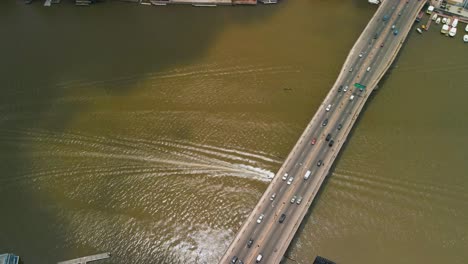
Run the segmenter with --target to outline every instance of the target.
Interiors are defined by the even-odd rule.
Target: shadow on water
[[[340,160],[355,132],[361,120],[367,111],[368,107],[372,104],[375,96],[378,96],[379,90],[385,87],[385,83],[389,78],[402,53],[401,51],[405,48],[408,42],[411,37],[410,33],[405,40],[399,52],[389,68],[378,83],[378,89],[373,92],[366,103],[363,107],[361,113],[358,117],[353,127],[350,131],[348,138],[343,145],[341,150],[338,154],[335,161],[331,167],[327,176],[324,180],[322,185],[313,201],[297,231],[292,241],[285,254],[288,257],[291,249],[291,245],[294,245],[298,242],[299,236],[303,231],[307,222],[308,222],[315,208],[316,204],[321,198],[324,188],[327,184],[339,163]],[[316,252],[315,251],[316,255],[320,255],[320,252]]]
[[[49,8],[42,7],[42,1],[34,1],[32,5],[23,5],[21,1],[1,1],[0,6],[0,32],[2,39],[0,46],[2,53],[0,72],[1,95],[0,100],[0,184],[2,217],[0,221],[0,251],[13,252],[21,256],[25,263],[52,263],[74,254],[77,249],[63,248],[63,244],[73,244],[57,230],[57,226],[62,225],[51,208],[55,205],[33,182],[26,183],[19,181],[36,166],[28,148],[29,141],[22,139],[23,133],[35,129],[60,132],[82,111],[91,106],[78,100],[57,106],[55,99],[71,91],[63,89],[72,78],[79,78],[79,82],[92,82],[120,78],[115,73],[123,73],[127,76],[133,76],[123,86],[103,85],[94,88],[109,96],[124,95],[132,89],[138,89],[138,83],[148,73],[154,73],[174,66],[195,61],[201,57],[210,49],[218,34],[228,25],[258,23],[274,13],[279,8],[251,7],[195,8],[188,6],[176,6],[160,8],[117,2],[109,2],[87,8],[76,8],[68,0]],[[94,253],[98,249],[84,248],[77,251]]]

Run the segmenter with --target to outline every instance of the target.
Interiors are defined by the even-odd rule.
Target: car
[[[324,120],[322,124],[322,126],[326,126],[328,123],[328,118]]]
[[[282,178],[283,181],[287,179],[288,175],[288,173],[285,173],[283,177]]]
[[[256,263],[259,263],[261,261],[263,256],[261,255],[263,254],[259,254],[256,259]]]
[[[368,67],[366,70],[368,73],[371,69],[371,67]]]
[[[331,140],[329,143],[329,147],[332,147],[334,143],[334,140]]]
[[[400,13],[399,11],[398,16],[401,16],[401,12]]]
[[[346,85],[343,90],[345,93],[348,89],[349,87],[350,86]]]
[[[321,161],[320,159],[317,163],[317,166],[320,167],[323,163],[322,159]]]
[[[343,85],[340,85],[338,89],[338,92],[341,92],[343,87]]]
[[[302,197],[298,197],[297,201],[296,199],[296,204],[299,205],[301,203],[302,199]]]
[[[380,47],[384,47],[384,43],[383,42],[380,46]]]
[[[391,28],[394,29],[396,29],[394,28],[396,27],[394,23]]]
[[[376,33],[375,32],[374,39],[377,39],[379,35],[380,34]]]
[[[276,193],[273,193],[270,198],[271,202],[272,201],[275,199],[276,195]]]
[[[257,220],[257,223],[260,224],[264,218],[264,214],[261,214]]]
[[[387,21],[389,19],[389,15],[384,15],[383,20],[383,21]]]
[[[326,108],[327,113],[329,110],[330,112],[330,110],[332,106],[330,103]]]
[[[238,258],[239,257],[235,256],[231,259],[231,263],[235,264],[237,262]]]
[[[353,71],[353,67],[352,66],[349,70],[349,72],[352,72]]]
[[[355,96],[353,95],[351,95],[349,99],[351,102],[353,100]]]
[[[312,145],[315,145],[316,143],[316,138],[313,138],[311,142]]]
[[[297,197],[298,196],[294,195],[291,200],[290,202],[291,204],[295,203]]]
[[[286,217],[287,216],[283,213],[280,217],[279,219],[279,223],[283,223]]]
[[[331,139],[332,135],[329,133],[326,137],[326,141],[329,141]]]
[[[245,263],[241,260],[239,260],[238,264],[243,264]]]
[[[250,238],[248,242],[247,243],[247,247],[250,248],[251,248],[252,244],[253,246],[253,240],[254,242],[253,238]]]
[[[358,55],[360,59],[361,58],[363,57],[363,53],[362,52]]]
[[[294,177],[290,177],[287,182],[288,185],[290,185],[294,179]]]
[[[339,130],[341,130],[342,126],[342,124],[339,124],[337,128]]]
[[[396,28],[393,33],[394,35],[398,35],[399,32]]]

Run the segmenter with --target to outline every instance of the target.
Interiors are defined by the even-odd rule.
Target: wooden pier
[[[97,254],[70,260],[58,262],[58,264],[85,264],[89,262],[101,260],[105,259],[110,258],[111,254],[110,252],[106,252],[106,253]]]

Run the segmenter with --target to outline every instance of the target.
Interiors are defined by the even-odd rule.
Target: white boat
[[[451,25],[451,19],[449,18],[447,18],[446,24],[449,25]]]
[[[420,28],[416,28],[416,31],[421,34],[422,34],[422,30]]]
[[[457,27],[458,23],[459,20],[455,18],[452,23],[452,27]]]
[[[440,16],[438,19],[437,17],[436,24],[440,24],[441,20]]]
[[[430,5],[426,11],[426,13],[430,15],[430,13],[431,15],[434,10],[434,6]]]
[[[457,29],[456,27],[452,27],[449,31],[449,36],[454,37],[456,35]]]
[[[432,18],[433,21],[435,21],[438,17],[437,13],[436,15],[435,13]]]
[[[378,0],[368,0],[369,3],[374,4],[380,4],[380,1]]]
[[[468,35],[464,35],[463,40],[465,43],[468,43]]]
[[[444,24],[441,30],[441,33],[444,34],[448,33],[449,29],[449,26],[445,24]]]
[[[468,23],[465,29],[466,32],[468,32]]]
[[[447,20],[448,19],[444,17],[443,19],[442,17],[442,23],[445,24],[446,24]]]

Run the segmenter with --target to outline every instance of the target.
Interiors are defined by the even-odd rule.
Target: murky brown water
[[[0,252],[16,252],[29,264],[53,263],[57,261],[110,250],[114,255],[108,263],[216,263],[268,184],[269,178],[279,167],[333,83],[348,52],[376,8],[363,1],[285,1],[277,6],[202,8],[179,6],[158,8],[115,2],[79,9],[66,2],[46,9],[38,1],[30,6],[4,1],[0,4],[1,61],[0,66],[0,210]],[[435,26],[424,36],[412,33],[392,71],[370,102],[289,252],[289,257],[300,263],[311,263],[316,254],[344,263],[466,263],[468,243],[468,136],[466,98],[468,94],[466,47],[460,39],[442,37]]]

